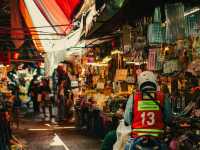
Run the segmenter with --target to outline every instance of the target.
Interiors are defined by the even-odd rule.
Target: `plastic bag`
[[[154,14],[154,18],[153,23],[149,24],[148,27],[147,38],[150,45],[159,44],[165,42],[165,27],[164,29],[161,25],[161,15],[160,8],[158,7],[156,8],[155,9]]]
[[[168,43],[174,42],[178,39],[183,39],[185,35],[185,27],[184,10],[184,5],[181,3],[177,3],[173,4],[169,4],[165,5],[165,10],[167,23],[166,30],[166,39]]]
[[[164,36],[165,30],[162,26],[161,28],[161,23],[157,22],[155,23],[153,23],[148,26],[148,33],[147,35],[149,44],[159,44],[165,42],[165,38]]]
[[[117,129],[117,140],[113,147],[113,150],[124,150],[124,148],[127,142],[131,132],[131,126],[125,126],[124,121],[125,120],[121,120]]]

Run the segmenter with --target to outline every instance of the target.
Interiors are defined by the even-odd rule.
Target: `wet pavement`
[[[50,121],[42,119],[41,115],[40,117],[35,117],[27,119],[21,119],[19,129],[15,129],[13,126],[13,131],[14,135],[18,138],[27,146],[25,150],[99,150],[100,148],[101,142],[100,138],[96,137],[93,135],[88,134],[87,132],[83,130],[79,130],[75,127],[73,123],[69,123],[65,122],[61,124],[58,124],[53,120]]]

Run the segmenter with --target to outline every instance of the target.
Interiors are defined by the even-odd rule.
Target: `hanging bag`
[[[155,45],[163,43],[165,40],[164,35],[165,27],[164,29],[161,25],[161,17],[160,8],[158,8],[160,7],[156,8],[154,14],[154,18],[153,23],[149,24],[148,28],[148,32],[147,35],[148,41],[150,45]]]

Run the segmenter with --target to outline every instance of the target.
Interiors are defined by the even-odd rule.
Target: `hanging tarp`
[[[26,24],[29,29],[33,42],[38,51],[44,51],[44,50],[40,41],[41,40],[36,40],[39,39],[39,35],[37,33],[36,28],[32,28],[34,27],[33,21],[32,23],[32,19],[24,2],[24,0],[19,0],[19,5],[20,11],[24,19]]]
[[[52,75],[52,74],[54,70],[60,62],[67,60],[71,60],[71,57],[75,56],[73,55],[80,56],[81,56],[85,54],[85,51],[86,53],[84,46],[85,48],[85,42],[79,42],[81,43],[77,43],[76,46],[72,47],[68,50],[61,51],[55,52],[46,53],[45,56],[45,71],[46,75]]]
[[[20,8],[22,13],[24,13],[23,16],[27,25],[30,29],[33,40],[37,48],[42,48],[46,53],[45,61],[46,69],[46,73],[47,75],[51,75],[53,71],[53,69],[57,66],[59,62],[63,61],[65,59],[64,55],[65,51],[70,49],[76,45],[80,40],[81,35],[83,28],[83,19],[81,19],[80,27],[66,36],[62,36],[57,34],[57,31],[54,30],[54,28],[47,18],[49,14],[45,17],[40,9],[44,9],[43,3],[50,5],[47,1],[46,0],[41,3],[41,0],[36,2],[40,2],[38,6],[36,5],[35,1],[25,0],[20,0],[21,4]],[[47,11],[46,7],[44,11],[44,12]],[[40,46],[37,45],[39,40],[39,42]],[[38,7],[41,4],[42,7]],[[53,17],[53,12],[52,14],[51,18],[52,17]],[[55,11],[54,15],[56,15]],[[50,6],[49,7],[48,9],[50,9]]]
[[[93,0],[85,0],[82,6],[81,7],[81,8],[75,18],[77,19],[81,17],[83,14],[84,13],[88,12],[88,11],[90,8],[91,7],[95,4],[95,1]]]
[[[176,3],[174,4],[166,4],[165,7],[165,11],[167,23],[166,28],[166,39],[168,43],[171,43],[176,41],[177,40],[183,39],[185,36],[185,27],[184,10],[184,4],[180,3]]]
[[[11,38],[14,40],[12,40],[16,48],[20,48],[24,42],[24,32],[23,30],[22,21],[19,10],[16,6],[18,6],[18,0],[11,0],[10,2],[11,6],[10,4],[11,8]],[[16,39],[18,40],[15,40]]]
[[[24,0],[25,4],[25,8],[26,7],[31,18],[30,21],[32,21],[33,25],[34,28],[39,37],[37,40],[41,40],[40,41],[45,52],[49,52],[66,50],[67,49],[76,44],[80,39],[81,34],[83,27],[82,23],[81,22],[81,27],[67,36],[61,36],[57,35],[57,34],[53,28],[48,22],[42,14],[34,2],[35,1]],[[29,24],[29,17],[28,20],[25,16],[25,18]],[[76,38],[71,38],[74,37]],[[47,34],[44,34],[45,33]]]
[[[93,21],[89,21],[92,23],[89,25],[88,24],[89,28],[86,31],[86,35],[92,34],[93,33],[97,30],[106,22],[112,18],[122,7],[125,1],[126,0],[111,0],[105,4],[105,9],[103,9],[103,11],[97,16],[100,16],[96,18],[96,13],[93,17]],[[90,17],[91,19],[91,16],[87,16]],[[90,19],[89,19],[87,20],[92,20]]]
[[[91,29],[94,25],[94,21],[93,20],[94,18],[97,14],[96,8],[94,4],[90,9],[90,10],[87,16],[86,21],[85,34],[87,35]]]
[[[62,34],[69,33],[71,30],[71,24],[69,20],[65,15],[63,11],[61,9],[57,4],[55,0],[50,0],[52,1],[46,0],[34,0],[35,3],[38,7],[43,15],[47,20],[53,27],[56,31],[58,33]]]
[[[71,48],[71,49],[65,52],[65,59],[68,59],[69,58],[70,60],[71,56],[76,55],[77,56],[81,56],[85,55],[86,52],[85,47],[87,44],[86,45],[85,41],[81,41],[80,43],[76,44],[76,46]]]
[[[55,34],[57,34],[53,28],[48,22],[45,18],[41,13],[40,11],[34,2],[35,1],[25,0],[24,0],[25,4],[26,7],[33,23],[33,26],[37,32],[39,36],[39,39],[36,40],[40,40],[43,48],[45,52],[53,51],[53,49],[52,49],[56,41],[56,39],[58,39],[61,37]]]
[[[52,51],[47,53],[45,57],[45,61],[46,67],[45,65],[46,71],[45,69],[46,75],[50,75],[52,74],[54,69],[60,62],[65,60],[67,54],[68,55],[70,54],[68,53],[78,52],[73,50],[78,49],[80,54],[80,49],[85,47],[85,43],[78,44],[80,40],[81,35],[83,28],[83,17],[81,20],[80,28],[75,31],[71,33],[66,37],[57,41],[56,42],[53,48],[54,49],[57,51]],[[81,46],[76,46],[79,45]]]
[[[74,15],[75,15],[75,12],[78,6],[81,4],[81,0],[56,0],[56,1],[59,6],[63,11],[69,20],[72,20]]]

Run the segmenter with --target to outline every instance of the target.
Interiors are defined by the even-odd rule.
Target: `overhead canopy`
[[[21,47],[24,42],[24,37],[25,35],[23,29],[22,20],[19,9],[15,6],[18,6],[18,1],[14,0],[11,0],[10,2],[11,6],[10,4],[11,8],[11,32],[10,30],[11,34],[11,38],[13,39],[12,41],[14,44],[16,48],[17,48]],[[19,38],[22,40],[14,40],[18,38]],[[13,30],[17,28],[18,28],[18,30]]]
[[[81,17],[83,13],[89,12],[88,11],[90,8],[91,7],[95,4],[95,0],[85,0],[84,3],[78,13],[75,18],[77,19]]]
[[[34,44],[37,49],[37,50],[41,51],[45,51],[44,50],[43,48],[40,40],[35,40],[38,39],[39,39],[39,35],[37,34],[35,33],[37,33],[36,28],[33,28],[34,26],[32,19],[25,4],[24,0],[19,0],[19,7],[22,15],[24,19],[27,26],[28,27],[30,28],[30,34],[32,38]]]
[[[74,16],[76,10],[79,5],[81,4],[81,0],[56,0],[56,2],[65,14],[69,20],[72,20]]]
[[[115,40],[115,35],[108,35],[100,37],[90,39],[84,40],[86,45],[86,47],[92,47],[96,45],[100,45],[100,44],[112,41],[114,38]]]
[[[35,3],[38,7],[43,15],[50,24],[55,30],[58,33],[64,34],[69,32],[71,27],[70,26],[71,21],[67,18],[62,10],[57,4],[55,0],[50,0],[52,1],[46,0],[34,0]]]
[[[96,12],[95,13],[96,7],[94,7],[95,10],[91,10],[86,19],[86,29],[85,33],[87,37],[88,36],[92,34],[98,30],[104,23],[109,21],[113,16],[117,14],[118,11],[119,13],[119,11],[124,5],[126,0],[112,0],[104,4],[101,9],[101,11],[98,15]]]
[[[72,30],[71,20],[74,15],[75,9],[81,4],[79,0],[50,0],[52,1],[46,0],[19,0],[19,7],[22,15],[24,19],[25,23],[29,30],[33,41],[37,49],[46,52],[45,63],[46,67],[45,67],[47,75],[52,75],[53,69],[57,66],[59,62],[63,61],[65,58],[65,54],[66,50],[72,49],[74,47],[79,43],[81,35],[83,28],[83,19],[81,19],[80,27],[76,29]],[[67,6],[70,8],[66,10]]]
[[[98,19],[94,18],[95,21],[92,22],[93,24],[90,31],[87,34],[87,38],[89,38],[101,36],[114,31],[119,27],[124,24],[127,23],[131,24],[135,21],[143,16],[152,16],[154,11],[155,7],[160,6],[162,11],[164,11],[164,5],[167,3],[183,2],[184,4],[193,6],[198,5],[200,4],[199,1],[200,0],[190,0],[192,1],[184,0],[139,0],[125,0],[124,3],[124,5],[117,11],[116,11],[115,15],[114,15],[108,19],[104,19],[105,17],[103,16],[109,12],[109,10],[105,11],[101,14],[99,14]],[[164,18],[165,18],[165,16],[161,16]],[[117,1],[120,2],[121,0]]]

